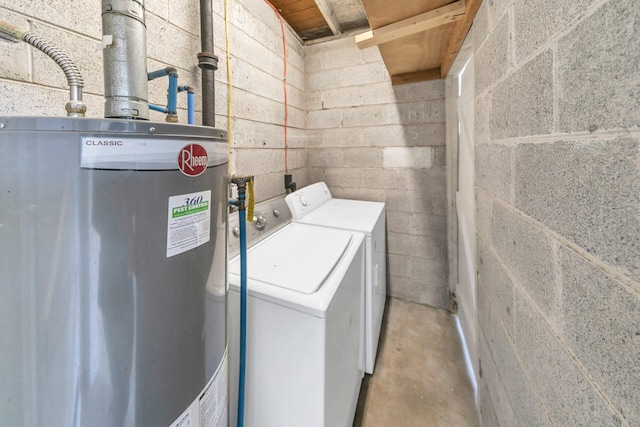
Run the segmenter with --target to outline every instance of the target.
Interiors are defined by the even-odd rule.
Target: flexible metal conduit
[[[86,106],[82,101],[82,91],[84,82],[79,70],[71,59],[57,48],[39,37],[29,32],[18,29],[10,25],[0,21],[0,38],[16,43],[21,40],[40,50],[54,60],[60,67],[65,74],[70,88],[70,99],[65,108],[67,112],[67,116],[74,117],[84,117],[86,110]]]

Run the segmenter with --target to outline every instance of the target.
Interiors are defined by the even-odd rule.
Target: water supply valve
[[[295,182],[292,182],[292,175],[287,173],[284,177],[284,180],[285,192],[288,193],[290,192],[288,191],[295,192],[297,186]]]

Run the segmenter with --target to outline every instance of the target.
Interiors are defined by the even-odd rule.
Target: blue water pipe
[[[246,231],[246,203],[245,205],[247,187],[253,178],[252,176],[238,176],[234,175],[231,179],[232,183],[237,185],[238,191],[238,199],[229,201],[230,204],[238,206],[239,210],[240,268],[240,350],[239,373],[237,420],[237,427],[244,427],[244,406],[246,367],[247,314],[247,254]]]
[[[166,68],[150,72],[146,75],[149,81],[166,76],[169,76],[169,84],[167,96],[167,106],[166,108],[151,104],[149,104],[149,108],[155,111],[159,111],[164,113],[167,115],[166,120],[167,122],[178,123],[177,108],[178,78],[177,69],[170,67],[166,67]]]
[[[187,92],[188,100],[188,124],[194,124],[194,112],[195,108],[194,99],[194,91],[192,87],[188,86],[179,86],[178,88],[178,92],[182,92],[186,91]]]

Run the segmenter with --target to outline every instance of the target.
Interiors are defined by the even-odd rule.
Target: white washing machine
[[[309,224],[339,229],[361,232],[365,234],[365,327],[364,331],[365,339],[365,372],[373,374],[386,298],[386,243],[385,204],[380,202],[334,199],[325,183],[320,182],[301,189],[286,196],[285,200],[291,212],[294,222]]]
[[[364,296],[364,235],[360,233],[326,229],[290,222],[269,235],[269,229],[277,226],[289,212],[281,197],[278,203],[266,207],[256,206],[256,220],[254,225],[248,223],[248,243],[247,358],[245,392],[245,425],[249,427],[346,427],[352,425],[364,370],[364,356],[362,331]],[[240,260],[236,255],[229,264],[230,402],[230,425],[236,425],[239,342],[239,310]],[[233,229],[237,216],[229,221]]]

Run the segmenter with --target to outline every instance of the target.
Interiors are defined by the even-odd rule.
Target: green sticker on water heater
[[[210,239],[210,223],[211,219],[210,208],[211,190],[169,197],[168,208],[167,245],[167,257],[174,256],[207,243]]]

